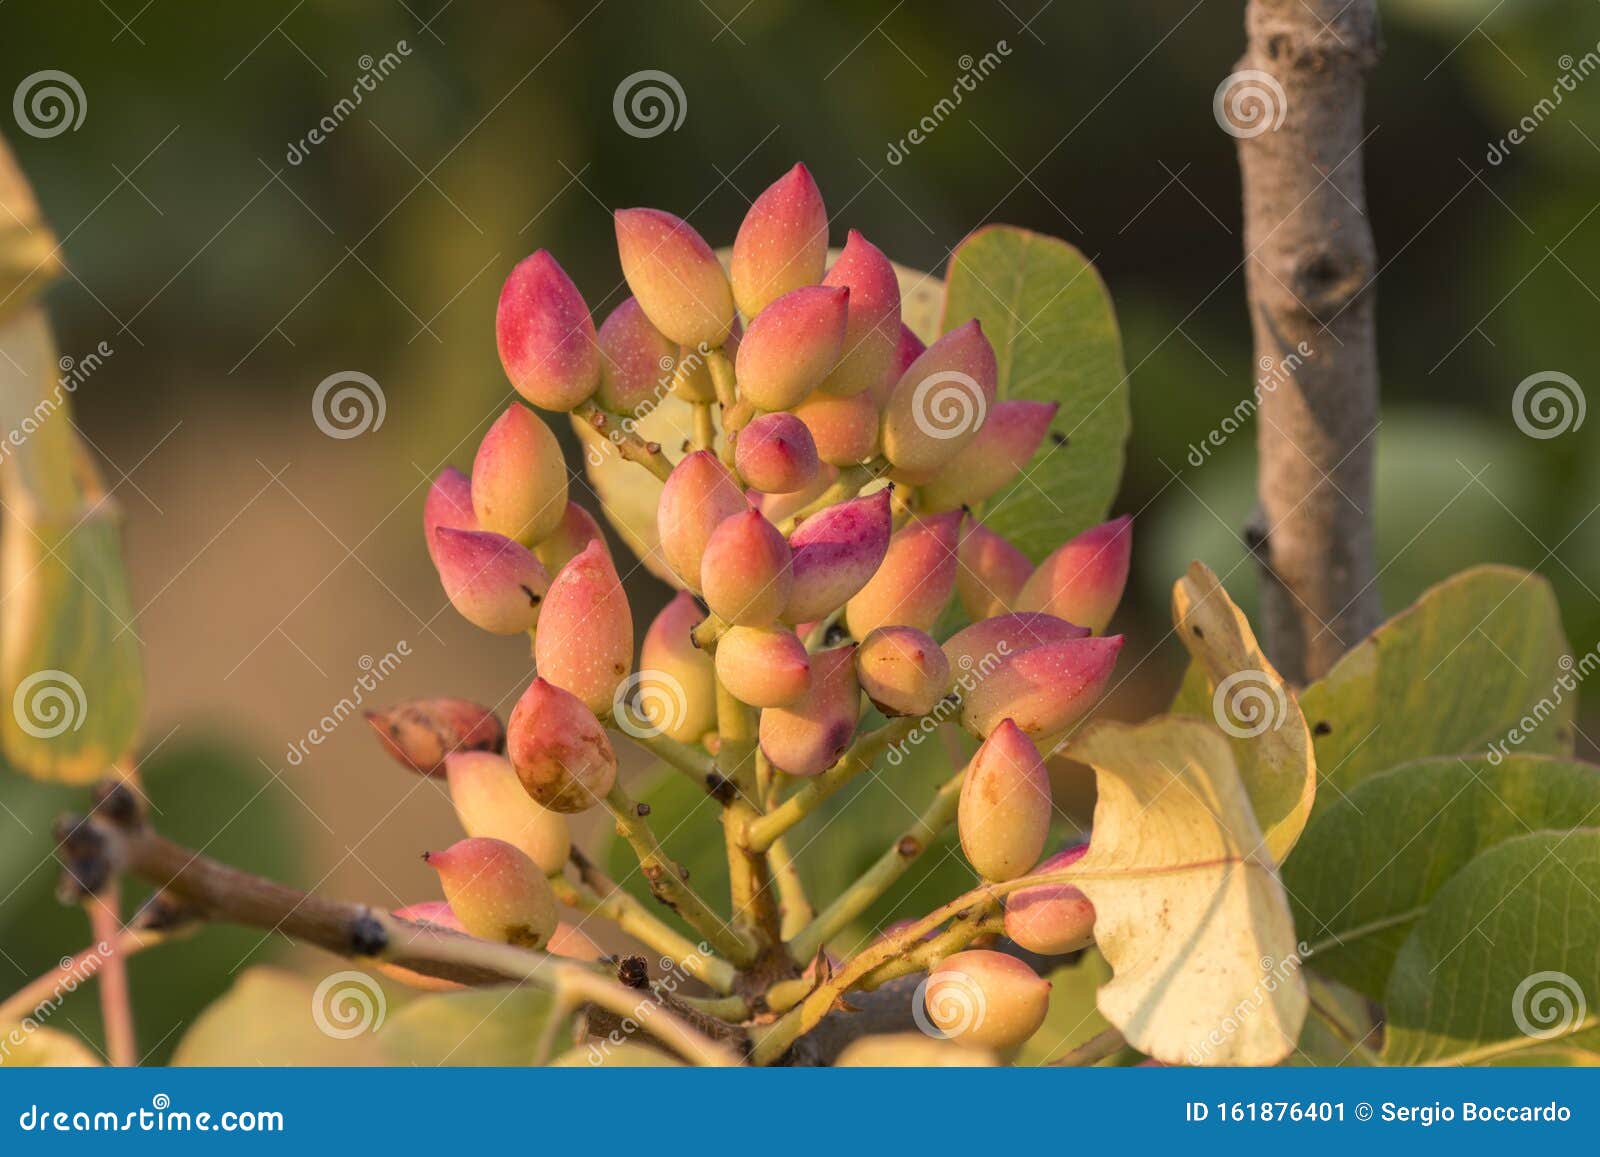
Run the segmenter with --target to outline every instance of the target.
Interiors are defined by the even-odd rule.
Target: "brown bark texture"
[[[1263,637],[1274,664],[1294,683],[1316,678],[1380,622],[1372,511],[1379,386],[1372,284],[1378,270],[1364,191],[1363,139],[1364,81],[1380,54],[1376,0],[1250,0],[1246,12],[1247,48],[1234,73],[1217,92],[1217,117],[1237,138],[1242,178],[1246,283],[1258,376],[1258,513],[1249,538],[1263,568]]]

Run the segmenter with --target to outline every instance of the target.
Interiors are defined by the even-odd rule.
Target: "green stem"
[[[588,423],[592,428],[610,441],[622,458],[640,463],[663,482],[670,476],[673,467],[658,443],[645,441],[625,426],[622,419],[608,413],[590,399],[582,403],[573,411],[574,416]]]
[[[662,734],[636,734],[613,727],[613,731],[624,736],[663,762],[686,775],[704,790],[708,789],[717,773],[717,766],[712,757],[701,748],[680,742]]]
[[[742,932],[729,926],[686,885],[682,868],[665,855],[649,825],[643,820],[636,803],[619,784],[606,797],[605,804],[615,820],[617,831],[633,848],[654,895],[696,929],[717,952],[742,967],[753,962],[756,954],[754,945]]]
[[[769,885],[771,881],[766,856],[747,847],[741,837],[750,823],[759,816],[757,729],[755,712],[737,699],[718,681],[716,689],[718,728],[721,741],[717,759],[720,773],[733,788],[724,801],[722,818],[735,925],[762,945],[776,943],[780,936],[780,919]]]
[[[691,640],[696,648],[709,652],[713,652],[719,639],[729,629],[730,624],[716,615],[708,613],[707,617],[698,624],[691,632]]]
[[[731,992],[736,974],[732,964],[706,951],[707,945],[696,945],[650,913],[638,900],[605,877],[587,860],[574,857],[587,886],[580,888],[562,876],[551,877],[550,882],[560,902],[575,909],[613,921],[621,930],[646,947],[671,961],[673,965],[723,994]]]
[[[875,862],[800,933],[788,942],[791,957],[798,961],[809,960],[824,944],[880,898],[924,853],[933,840],[955,821],[961,786],[965,775],[964,769],[943,783],[926,809]]]
[[[767,852],[768,865],[779,894],[780,937],[788,941],[799,934],[814,918],[814,911],[808,898],[796,864],[782,836],[773,841]]]
[[[694,446],[696,450],[709,450],[714,448],[716,440],[716,428],[711,403],[693,403],[694,421]]]
[[[823,802],[859,775],[869,770],[874,762],[886,749],[908,736],[922,721],[922,717],[904,717],[892,721],[859,738],[837,763],[819,776],[813,778],[781,804],[764,815],[751,821],[745,833],[745,845],[755,851],[765,851],[783,834],[821,806]]]
[[[998,914],[983,916],[976,910],[965,919],[954,921],[951,927],[931,939],[920,941],[900,955],[884,963],[862,978],[860,985],[864,990],[873,990],[892,980],[918,972],[929,971],[945,958],[964,949],[980,936],[1000,934],[1003,930],[1003,917]]]

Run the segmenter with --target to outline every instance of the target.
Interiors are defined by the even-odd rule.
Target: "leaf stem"
[[[654,895],[691,925],[722,955],[740,966],[747,966],[755,960],[755,945],[742,931],[729,926],[686,884],[684,870],[663,852],[653,832],[640,813],[639,806],[618,784],[605,798],[605,805],[615,821],[617,831],[632,847]]]
[[[1045,1063],[1052,1067],[1087,1067],[1115,1055],[1127,1047],[1127,1042],[1122,1032],[1114,1027],[1108,1027],[1087,1041],[1064,1054]]]
[[[943,783],[923,812],[860,877],[845,890],[788,944],[792,958],[798,961],[808,960],[834,936],[881,897],[924,853],[932,842],[955,820],[965,768]]]
[[[608,878],[580,852],[574,850],[571,857],[583,883],[581,887],[558,875],[549,879],[558,899],[569,907],[613,921],[623,931],[685,972],[723,994],[731,993],[736,973],[732,965],[711,953],[709,944],[696,945],[653,915],[634,897]]]
[[[586,422],[613,445],[622,458],[641,464],[663,482],[671,475],[672,465],[658,443],[644,441],[620,419],[608,413],[591,399],[580,404],[573,412],[576,417]]]
[[[907,737],[926,717],[908,717],[893,720],[858,738],[839,761],[820,775],[813,778],[787,799],[764,815],[751,821],[746,829],[745,844],[753,850],[763,851],[788,830],[820,807],[822,803],[858,776],[871,769],[873,763],[887,748]]]

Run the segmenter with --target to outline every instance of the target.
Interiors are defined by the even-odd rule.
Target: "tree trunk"
[[[1375,244],[1366,214],[1362,156],[1364,79],[1379,53],[1376,0],[1248,0],[1247,49],[1236,70],[1216,93],[1216,112],[1225,129],[1237,137],[1243,189],[1245,263],[1258,381],[1259,507],[1249,540],[1262,565],[1264,638],[1268,653],[1286,677],[1297,683],[1318,677],[1380,621],[1372,515],[1375,436],[1378,423],[1378,378],[1374,316]]]

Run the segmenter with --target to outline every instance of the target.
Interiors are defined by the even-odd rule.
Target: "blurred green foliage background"
[[[73,5],[17,0],[0,7],[0,96],[43,68],[71,73],[88,102],[80,128],[41,140],[0,119],[62,242],[71,271],[46,297],[67,355],[108,342],[116,353],[76,394],[77,416],[126,512],[138,619],[151,670],[148,780],[168,832],[260,870],[382,901],[433,895],[413,853],[451,829],[436,787],[401,781],[354,722],[302,767],[279,754],[351,686],[357,660],[409,637],[420,652],[384,696],[454,692],[497,703],[526,676],[526,655],[481,641],[443,607],[416,531],[425,480],[448,460],[462,466],[507,393],[490,328],[500,280],[519,257],[552,248],[600,316],[623,297],[608,210],[643,203],[687,215],[715,245],[729,241],[750,198],[798,158],[818,176],[837,230],[857,226],[899,262],[932,271],[975,226],[1001,220],[1065,237],[1097,262],[1118,304],[1132,383],[1135,430],[1120,509],[1138,513],[1135,585],[1121,621],[1142,656],[1164,635],[1168,586],[1193,556],[1225,574],[1245,557],[1238,535],[1252,505],[1253,438],[1247,430],[1196,467],[1188,453],[1251,389],[1234,144],[1213,119],[1212,94],[1242,48],[1242,4],[1234,0],[984,1],[612,0],[491,5],[414,0]],[[1371,219],[1383,265],[1376,290],[1384,392],[1378,519],[1387,609],[1473,561],[1536,567],[1559,589],[1575,654],[1600,639],[1600,419],[1551,440],[1527,438],[1512,421],[1512,391],[1531,373],[1560,370],[1590,385],[1600,327],[1600,79],[1581,80],[1498,165],[1487,154],[1598,45],[1600,10],[1582,0],[1401,0],[1383,5],[1386,56],[1371,85],[1365,158]],[[6,777],[0,797],[0,993],[82,944],[82,919],[50,901],[49,817],[74,797]],[[209,931],[201,941],[136,963],[143,1045],[164,1058],[179,1026],[271,938]],[[316,383],[345,368],[372,374],[388,402],[384,427],[349,443],[321,437],[307,406]],[[669,72],[683,91],[683,124],[646,140],[621,130],[612,106],[619,83],[645,69]],[[1003,60],[920,145],[902,142],[968,68],[1005,41]],[[1175,685],[1180,657],[1167,647],[1146,663],[1118,706],[1131,714],[1159,706]],[[303,144],[310,130],[401,41],[399,63],[321,143]],[[61,1015],[94,1037],[93,999],[79,993]],[[1248,606],[1254,577],[1242,567],[1229,586]],[[641,622],[662,591],[640,576]]]

